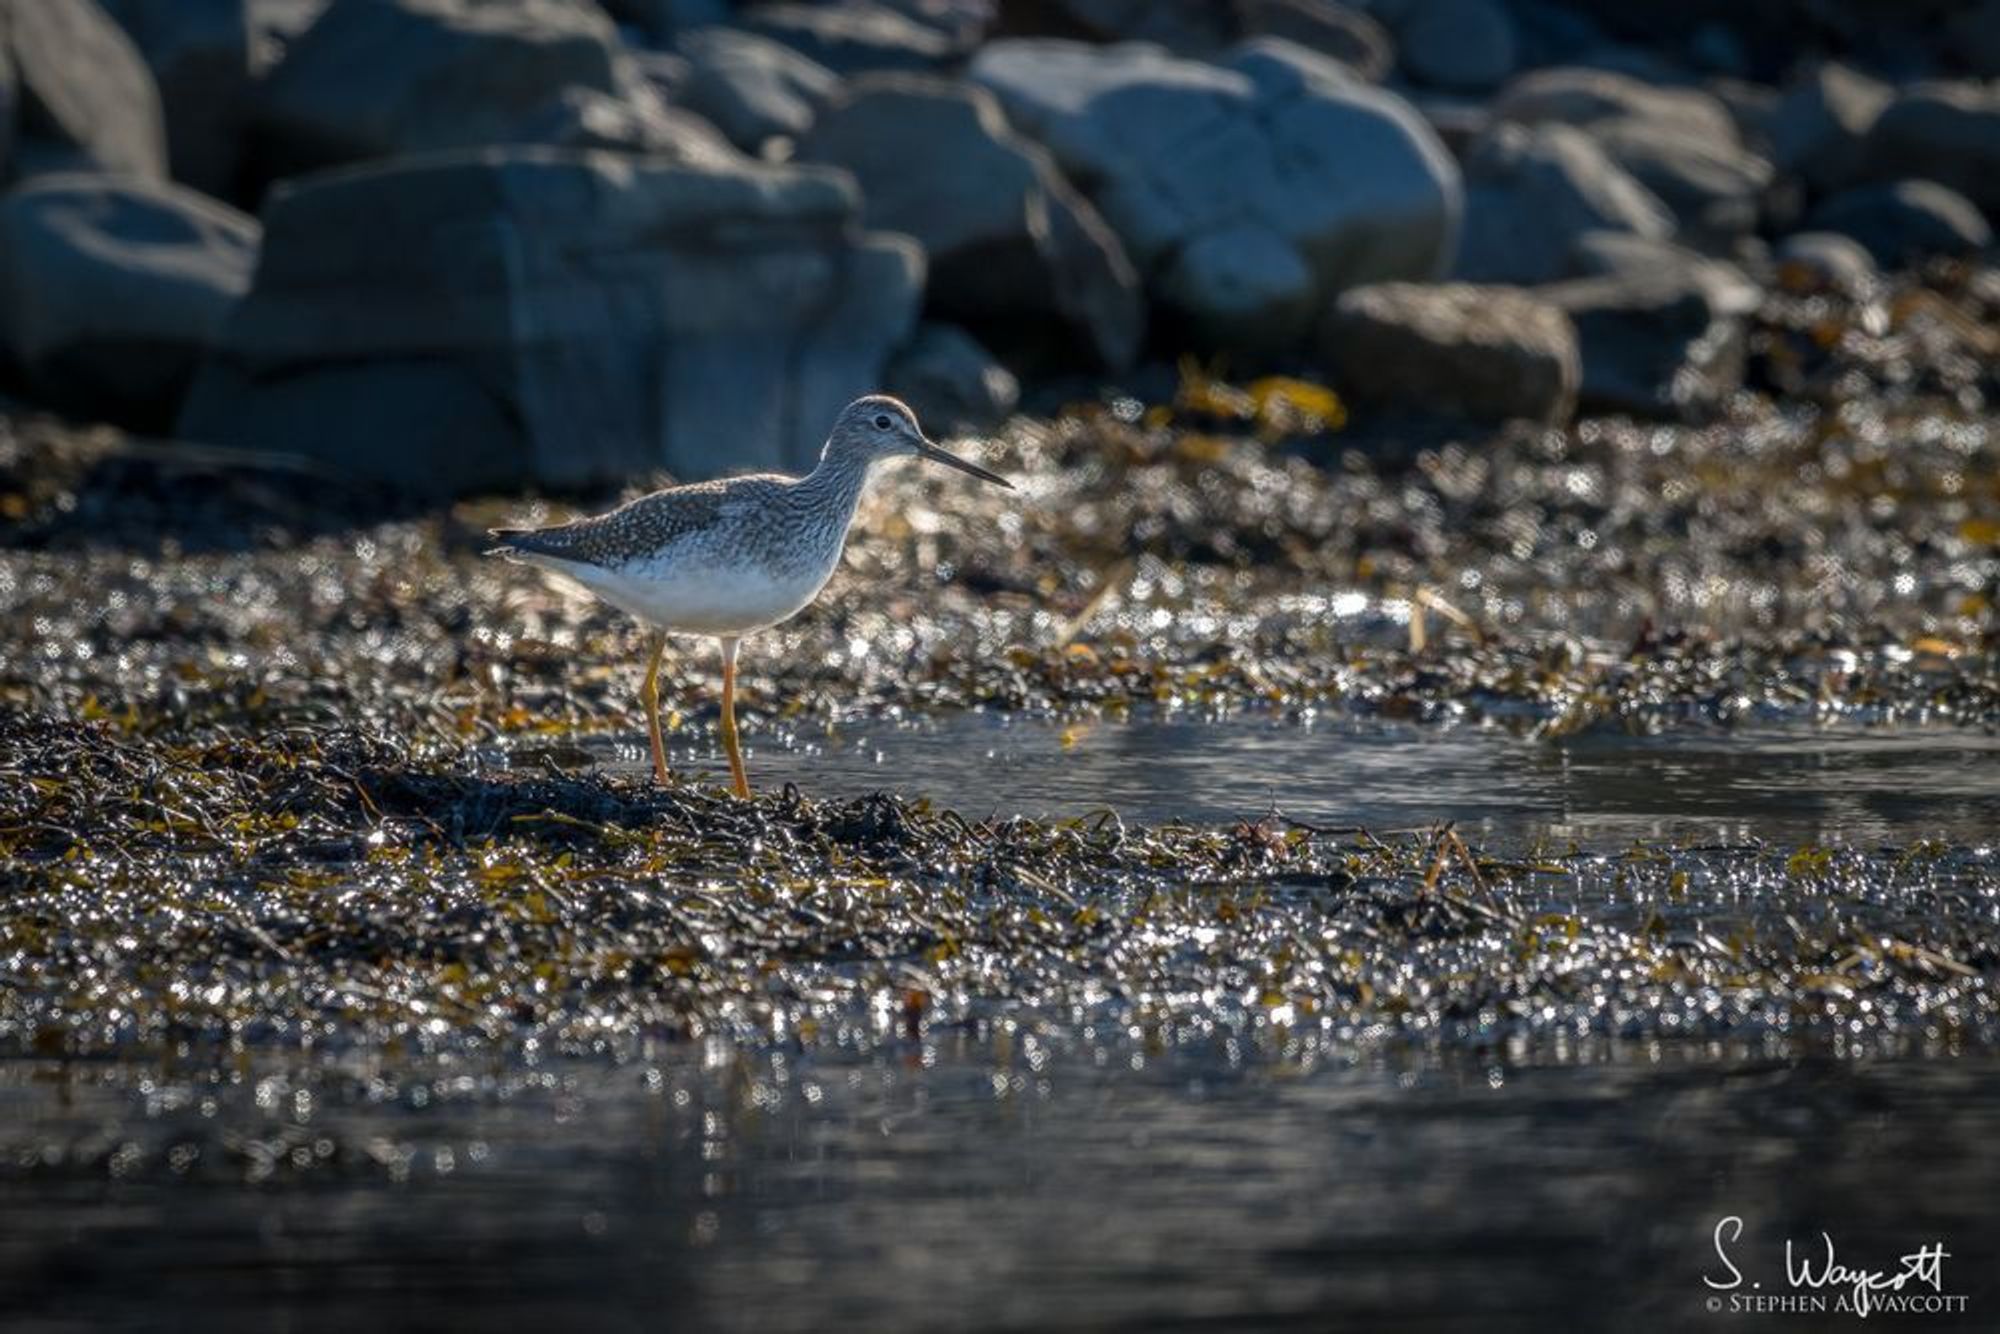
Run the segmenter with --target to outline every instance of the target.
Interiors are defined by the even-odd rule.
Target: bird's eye
[[[885,414],[879,414],[874,419],[873,423],[876,429],[881,430],[887,430],[891,424],[891,420],[889,416]]]

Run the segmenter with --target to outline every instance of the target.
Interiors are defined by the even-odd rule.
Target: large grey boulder
[[[1708,80],[1705,86],[1727,110],[1743,143],[1768,159],[1772,157],[1772,128],[1783,106],[1785,94],[1773,86],[1735,77],[1716,77]]]
[[[1236,11],[1241,18],[1245,36],[1267,36],[1283,39],[1337,60],[1366,81],[1379,82],[1393,70],[1396,57],[1394,43],[1387,30],[1367,12],[1328,0],[1238,0]]]
[[[0,33],[0,185],[12,177],[12,161],[17,117],[18,93],[13,66],[3,33]]]
[[[1770,162],[1747,147],[1728,108],[1716,96],[1696,88],[1655,86],[1625,74],[1596,68],[1572,67],[1536,71],[1510,83],[1493,105],[1499,119],[1532,125],[1556,122],[1576,126],[1593,136],[1609,157],[1672,209],[1687,236],[1721,246],[1755,228],[1774,175]]]
[[[1337,61],[1268,37],[1245,43],[1224,66],[1177,59],[1154,47],[1132,44],[1100,48],[1055,39],[991,42],[971,64],[973,78],[996,92],[1012,125],[1048,146],[1058,163],[1098,207],[1156,293],[1201,337],[1205,329],[1225,345],[1250,329],[1263,345],[1284,346],[1305,336],[1313,313],[1346,287],[1374,281],[1436,278],[1455,252],[1461,203],[1458,169],[1430,129],[1404,100],[1352,77]]]
[[[885,362],[915,324],[923,257],[912,241],[858,231],[860,202],[851,178],[833,169],[750,164],[692,166],[628,155],[526,147],[369,164],[278,187],[267,206],[265,244],[251,292],[236,308],[180,419],[187,437],[314,456],[367,476],[430,489],[598,484],[662,466],[686,477],[810,462],[840,405],[878,384]]]
[[[1761,306],[1763,290],[1734,263],[1708,256],[1671,241],[1619,231],[1589,231],[1576,237],[1567,260],[1571,277],[1611,277],[1637,283],[1671,274],[1677,282],[1698,287],[1706,294],[1710,307],[1722,317],[1746,316]]]
[[[1785,237],[1774,250],[1775,276],[1782,287],[1795,292],[1810,293],[1832,292],[1853,300],[1868,300],[1879,292],[1880,273],[1870,252],[1854,239],[1836,232],[1801,232]]]
[[[1230,4],[1206,0],[1034,0],[1033,4],[1012,0],[1002,18],[1004,31],[1073,38],[1096,43],[1149,42],[1181,56],[1205,60],[1217,54],[1239,36],[1237,17]]]
[[[1933,255],[1961,256],[1980,253],[1994,242],[1994,232],[1978,207],[1962,195],[1932,181],[1915,180],[1855,187],[1829,197],[1810,213],[1807,224],[1813,229],[1843,234],[1862,244],[1883,268],[1902,269]]]
[[[1837,62],[1825,62],[1808,71],[1787,90],[1769,124],[1773,162],[1779,172],[1798,177],[1816,194],[1833,191],[1856,179],[1864,168],[1863,144],[1871,128],[1894,97],[1891,87]]]
[[[960,53],[944,32],[917,22],[890,7],[861,0],[842,0],[831,4],[778,3],[757,5],[741,11],[736,20],[749,30],[786,45],[820,65],[844,76],[869,71],[923,71],[935,69]]]
[[[1203,60],[1222,59],[1229,48],[1247,38],[1268,36],[1284,39],[1337,60],[1368,81],[1379,82],[1394,69],[1396,52],[1388,30],[1370,14],[1333,0],[1038,0],[1032,4],[1010,3],[1003,15],[1003,28],[1014,33],[1079,38],[1095,43],[1143,42],[1156,44],[1179,56]]]
[[[1483,92],[1496,88],[1517,70],[1518,55],[1513,23],[1505,7],[1496,0],[1415,0],[1401,7],[1393,26],[1401,68],[1415,83],[1458,92]]]
[[[686,58],[672,51],[643,48],[626,52],[630,65],[641,81],[669,105],[680,105],[693,68]]]
[[[1726,289],[1688,271],[1667,269],[1657,273],[1584,277],[1536,288],[1534,295],[1567,313],[1575,328],[1581,355],[1580,407],[1586,411],[1628,413],[1645,417],[1698,420],[1714,415],[1742,384],[1745,360],[1745,323]]]
[[[1989,79],[2000,79],[2000,4],[1992,0],[1972,0],[1948,20],[1946,27],[1949,49],[1958,64],[1971,74]]]
[[[1655,122],[1695,138],[1726,139],[1736,135],[1735,122],[1719,99],[1697,88],[1656,86],[1627,74],[1590,66],[1569,66],[1537,70],[1510,82],[1494,101],[1493,112],[1501,119],[1529,125],[1556,122],[1584,127],[1630,119]]]
[[[670,43],[699,28],[724,22],[729,18],[732,7],[731,0],[599,0],[601,7],[617,21],[635,27],[651,42]]]
[[[989,35],[998,18],[996,0],[875,0],[878,4],[944,36],[956,54],[969,53]]]
[[[1484,424],[1520,419],[1546,424],[1564,424],[1573,412],[1581,375],[1576,333],[1563,311],[1518,288],[1459,284],[1425,285],[1393,283],[1354,288],[1337,299],[1321,330],[1321,348],[1330,380],[1354,404],[1410,415],[1455,417]]]
[[[622,96],[584,87],[571,87],[517,122],[510,139],[515,142],[574,148],[590,148],[637,153],[697,164],[730,162],[741,157],[737,150],[712,124],[689,110],[669,104],[644,87]]]
[[[4,28],[0,28],[0,186],[13,177],[13,157],[18,120],[19,90],[15,71]]]
[[[1180,317],[1172,339],[1267,360],[1282,357],[1309,327],[1321,295],[1314,275],[1301,253],[1263,222],[1245,221],[1202,232],[1179,249],[1157,280],[1156,292],[1165,305]]]
[[[258,224],[235,210],[172,183],[103,174],[49,174],[25,182],[0,199],[0,352],[42,399],[60,408],[152,427],[168,422],[198,360],[247,286],[258,247]]]
[[[1682,234],[1721,248],[1756,229],[1775,175],[1768,160],[1746,149],[1733,128],[1727,139],[1711,140],[1689,134],[1678,128],[1633,118],[1623,118],[1590,126],[1590,131],[1611,158],[1654,193],[1676,214]]]
[[[1411,94],[1412,103],[1435,133],[1462,165],[1474,146],[1492,127],[1494,122],[1482,99],[1462,94],[1415,90]]]
[[[982,88],[925,76],[875,75],[858,80],[797,146],[800,159],[830,163],[853,171],[862,188],[867,226],[910,234],[924,245],[930,262],[927,307],[941,318],[969,323],[1030,348],[1048,348],[1052,332],[1067,330],[1068,339],[1107,367],[1127,370],[1136,358],[1144,328],[1143,302],[1135,274],[1118,239],[1061,175],[1045,151],[1011,133],[992,95]]]
[[[107,11],[133,40],[153,75],[164,111],[169,163],[174,178],[215,197],[229,197],[237,191],[242,146],[252,93],[251,34],[247,0],[104,0]]]
[[[683,35],[677,46],[690,65],[679,94],[682,104],[712,121],[738,148],[755,153],[769,137],[803,135],[839,89],[839,77],[788,46],[750,32],[710,26]]]
[[[1453,276],[1474,283],[1529,284],[1553,281],[1569,274],[1569,254],[1578,235],[1606,229],[1664,241],[1675,232],[1675,220],[1659,199],[1625,172],[1585,132],[1563,124],[1527,126],[1503,122],[1476,140],[1466,158],[1466,217]]]
[[[1866,180],[1928,179],[1960,192],[1992,217],[2000,217],[2000,87],[1967,81],[1956,83],[1926,83],[1904,90],[1873,123],[1865,144]]]
[[[0,160],[10,179],[54,171],[105,171],[158,180],[167,176],[166,139],[158,91],[144,62],[128,37],[93,0],[0,0],[0,146]]]
[[[1528,69],[1571,65],[1605,46],[1610,39],[1594,15],[1561,0],[1510,0],[1509,7],[1514,16],[1521,53],[1521,67]]]
[[[252,73],[261,79],[280,63],[295,44],[334,0],[247,0],[251,37]]]
[[[330,6],[299,36],[263,86],[254,125],[261,167],[275,177],[359,160],[509,143],[606,144],[607,134],[629,131],[631,151],[705,158],[712,145],[698,132],[682,152],[672,126],[686,128],[695,118],[667,113],[643,75],[623,55],[615,29],[601,10],[563,0],[345,0]],[[610,107],[613,102],[631,103],[629,115]]]
[[[965,330],[951,324],[921,324],[909,342],[895,353],[883,374],[884,389],[906,401],[933,433],[970,433],[989,430],[1001,424],[1019,405],[1019,381]]]

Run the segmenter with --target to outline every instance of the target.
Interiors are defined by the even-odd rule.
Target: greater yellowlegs
[[[881,460],[916,455],[1005,487],[1003,478],[939,448],[925,436],[910,408],[895,398],[875,394],[853,401],[837,417],[816,468],[803,479],[773,474],[747,475],[669,488],[638,498],[604,515],[549,528],[492,530],[500,545],[491,552],[566,576],[612,605],[658,630],[643,685],[655,777],[668,780],[658,709],[658,672],[668,632],[712,635],[720,642],[723,676],[720,730],[738,797],[749,797],[733,712],[737,649],[742,638],[793,617],[814,600],[833,572],[871,468]]]

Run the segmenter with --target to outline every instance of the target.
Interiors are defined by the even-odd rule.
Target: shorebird
[[[737,797],[750,797],[733,711],[737,654],[741,639],[793,617],[816,598],[837,565],[858,503],[875,463],[910,455],[946,465],[1009,489],[1007,480],[939,447],[924,435],[911,409],[893,397],[871,394],[849,404],[837,417],[814,470],[804,478],[762,473],[673,487],[635,499],[604,515],[541,529],[493,529],[499,545],[488,552],[566,576],[596,596],[657,630],[643,686],[655,778],[669,781],[659,717],[658,672],[669,633],[713,635],[720,643],[723,674],[720,729]]]

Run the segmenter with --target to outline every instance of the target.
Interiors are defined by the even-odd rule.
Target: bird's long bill
[[[938,447],[927,440],[918,444],[918,453],[920,457],[951,467],[993,484],[1012,490],[1012,483],[1000,476]]]

